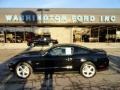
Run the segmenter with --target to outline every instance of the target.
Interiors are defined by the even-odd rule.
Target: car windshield
[[[47,48],[43,50],[42,48],[40,51],[42,55],[48,54],[46,53],[52,48]]]
[[[53,46],[48,48],[42,49],[41,48],[42,54],[43,55],[45,55],[47,52],[57,46],[55,45]]]

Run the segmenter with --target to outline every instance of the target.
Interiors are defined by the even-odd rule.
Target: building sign
[[[96,22],[101,23],[99,22],[105,23],[116,22],[117,18],[117,17],[112,15],[108,16],[110,15],[104,16],[100,16],[86,15],[42,15],[44,16],[40,15],[5,15],[5,18],[7,22],[22,22],[26,21],[33,22],[37,21],[39,23],[87,23]]]
[[[63,23],[67,21],[67,17],[64,15],[48,15],[50,16],[46,15],[43,16],[39,15],[35,16],[37,15],[19,15],[21,16],[15,15],[5,15],[6,21],[9,22],[18,22],[27,21],[31,22],[29,21],[33,22],[36,21],[36,18],[38,22],[42,22],[41,21],[45,23],[49,22],[50,20],[53,24],[55,22],[59,23]]]

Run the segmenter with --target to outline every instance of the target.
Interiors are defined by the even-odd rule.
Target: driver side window
[[[73,54],[73,49],[70,47],[59,47],[55,48],[50,51],[50,55],[54,56],[58,56],[71,55]]]

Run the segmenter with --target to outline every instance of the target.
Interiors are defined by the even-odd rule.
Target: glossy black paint
[[[91,49],[81,46],[70,44],[60,44],[53,46],[50,48],[46,50],[42,51],[33,51],[24,53],[20,56],[15,57],[14,60],[11,61],[8,66],[9,66],[10,70],[13,71],[14,71],[17,64],[22,62],[26,62],[27,63],[32,67],[34,73],[35,72],[41,72],[47,70],[61,71],[68,70],[79,71],[80,68],[83,63],[89,61],[93,63],[96,67],[96,69],[106,69],[109,65],[109,60],[105,51],[96,49]],[[66,51],[67,54],[65,55],[62,53],[58,53],[60,49],[60,51],[64,52],[65,49]],[[52,53],[50,53],[56,50],[58,50],[58,52]]]

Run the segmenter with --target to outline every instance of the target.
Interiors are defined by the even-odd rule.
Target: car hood
[[[44,51],[28,51],[30,52],[25,52],[15,56],[10,59],[8,63],[15,63],[22,60],[28,60],[32,58],[33,57],[43,57],[43,56],[42,52]]]
[[[43,50],[39,51],[30,51],[19,54],[21,55],[17,55],[13,58],[17,58],[15,59],[20,58],[31,57],[38,56],[42,56],[44,52]]]

